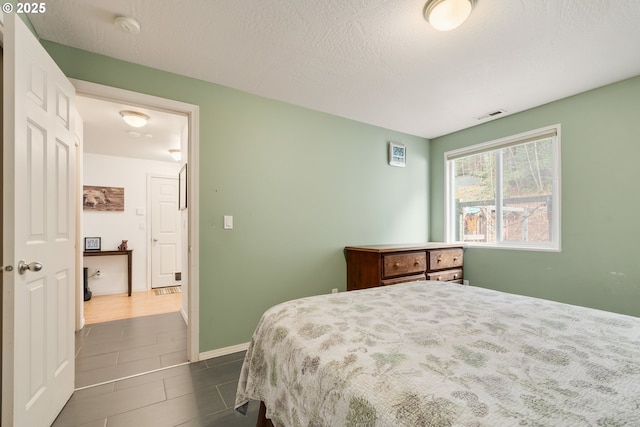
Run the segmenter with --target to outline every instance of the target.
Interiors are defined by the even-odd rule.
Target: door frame
[[[188,223],[187,237],[188,245],[182,248],[182,256],[188,259],[187,282],[181,284],[186,287],[188,292],[187,313],[187,357],[190,362],[199,361],[199,184],[198,180],[199,172],[199,106],[169,99],[85,81],[69,78],[76,89],[76,95],[129,104],[135,106],[146,107],[171,113],[187,115],[188,127],[187,154],[188,173],[187,182],[188,187],[187,192],[189,198],[187,211]],[[82,306],[84,300],[78,299],[75,304]],[[77,282],[78,287],[82,287],[83,283]]]

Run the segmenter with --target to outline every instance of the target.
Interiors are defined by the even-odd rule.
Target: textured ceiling
[[[469,20],[455,31],[440,33],[431,28],[421,16],[425,0],[89,0],[48,0],[46,14],[29,16],[41,38],[275,99],[418,136],[432,138],[478,124],[478,117],[500,108],[510,114],[640,74],[640,0],[479,0]],[[132,16],[141,23],[141,34],[129,35],[111,24],[116,15]]]

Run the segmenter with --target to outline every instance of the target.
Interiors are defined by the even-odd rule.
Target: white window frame
[[[487,142],[449,151],[444,153],[445,173],[445,240],[450,243],[458,242],[470,247],[481,247],[507,249],[547,251],[561,251],[561,176],[560,172],[561,134],[561,124],[556,124],[549,126]],[[460,242],[456,240],[455,213],[454,175],[453,160],[474,154],[501,149],[506,147],[546,138],[553,137],[555,146],[553,156],[552,209],[551,240],[547,242],[510,242],[501,240],[501,233],[496,232],[496,243],[478,242]],[[498,225],[495,230],[502,230],[502,195],[501,180],[502,168],[498,166],[496,180],[496,221]]]

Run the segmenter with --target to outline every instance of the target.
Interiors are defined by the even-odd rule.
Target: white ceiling
[[[467,23],[454,31],[442,33],[432,29],[421,16],[425,0],[104,0],[48,0],[46,14],[29,16],[41,38],[78,48],[215,83],[332,114],[428,138],[432,138],[478,124],[478,117],[502,108],[510,114],[640,74],[640,0],[479,0]],[[132,16],[141,23],[141,34],[129,35],[111,24],[116,15]]]
[[[76,104],[83,121],[83,134],[84,151],[89,153],[172,162],[174,161],[169,152],[170,149],[180,149],[181,141],[181,132],[187,128],[187,117],[155,110],[83,96],[77,96]],[[133,128],[125,123],[119,112],[124,110],[132,110],[146,114],[151,118],[143,128]]]

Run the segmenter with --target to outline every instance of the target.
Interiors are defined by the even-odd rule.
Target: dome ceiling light
[[[125,122],[129,125],[137,128],[145,126],[150,118],[149,116],[143,113],[128,110],[124,110],[119,112]]]
[[[460,26],[466,21],[478,0],[428,0],[424,8],[424,16],[431,26],[440,31],[450,31]]]

